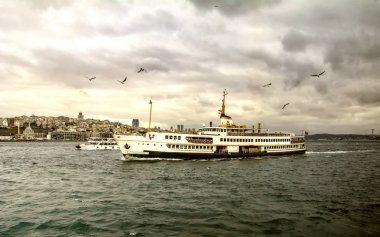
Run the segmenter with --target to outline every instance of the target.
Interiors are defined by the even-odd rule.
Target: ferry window
[[[177,146],[174,148],[178,149],[179,147],[179,145],[175,145]]]
[[[177,138],[177,136],[173,136],[175,137],[172,139],[176,140]]]
[[[156,146],[156,144],[153,145]]]
[[[180,145],[180,149],[183,149],[183,145]]]
[[[181,136],[178,136],[178,140],[181,140]]]
[[[170,136],[170,139],[173,139],[173,136]]]
[[[168,139],[168,135],[165,135],[165,139]]]

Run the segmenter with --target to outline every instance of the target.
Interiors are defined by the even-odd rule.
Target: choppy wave
[[[306,151],[306,154],[338,154],[355,153],[361,153],[374,152],[377,150],[340,150],[336,151]]]
[[[77,152],[70,143],[17,143],[7,144],[7,152],[0,147],[0,237],[27,236],[200,236],[260,236],[267,235],[310,236],[310,232],[316,236],[380,236],[379,219],[380,203],[377,199],[380,195],[378,174],[380,169],[379,160],[380,143],[345,143],[340,141],[323,144],[308,142],[308,156],[273,156],[249,158],[242,162],[239,158],[184,161],[180,159],[149,159],[132,158],[130,162],[121,161],[120,152]],[[324,159],[333,155],[338,159]]]

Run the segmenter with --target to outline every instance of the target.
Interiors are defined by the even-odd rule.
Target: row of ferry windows
[[[286,149],[299,148],[303,148],[306,146],[302,145],[288,145],[286,146],[267,146],[263,148],[266,149]]]
[[[223,142],[255,142],[255,140],[255,139],[249,139],[231,138],[220,138],[220,141]],[[266,139],[258,138],[260,139],[256,139],[256,143],[257,142],[287,142],[291,140],[289,139],[283,139],[285,138],[278,139],[280,138],[272,139]]]
[[[177,140],[181,140],[181,136],[165,135],[165,139]]]
[[[167,147],[173,149],[179,149],[194,150],[194,149],[197,150],[212,150],[212,146],[201,146],[185,145],[174,145],[168,144]]]
[[[206,129],[201,129],[201,131],[206,131],[221,132],[225,132],[228,130],[226,129],[212,128],[204,128]]]

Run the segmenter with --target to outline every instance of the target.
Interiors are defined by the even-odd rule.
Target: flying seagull
[[[313,74],[310,76],[315,77],[319,77],[326,72],[324,71],[318,74]]]
[[[139,73],[145,71],[145,72],[147,71],[143,68],[140,68],[137,73]]]
[[[119,83],[124,84],[126,82],[127,78],[126,76],[123,81],[118,80],[118,82],[121,82]]]
[[[282,109],[283,109],[288,105],[291,103],[287,103],[283,105]]]
[[[97,77],[90,77],[92,78],[87,77],[86,78],[90,80],[88,81],[91,81]]]
[[[270,83],[263,86],[264,87],[269,87],[273,84]]]

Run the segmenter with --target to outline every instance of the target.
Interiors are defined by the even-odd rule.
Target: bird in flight
[[[137,73],[139,73],[145,71],[145,72],[147,71],[143,68],[140,68]]]
[[[90,77],[92,78],[87,77],[86,78],[90,80],[88,81],[91,81],[95,79],[97,77]]]
[[[287,103],[283,105],[282,109],[283,109],[288,105],[291,103]]]
[[[310,76],[315,77],[319,77],[326,72],[324,71],[318,74],[313,74]]]
[[[270,83],[263,86],[264,87],[269,87],[273,84]]]
[[[118,80],[118,82],[121,82],[119,83],[124,84],[126,82],[127,78],[126,76],[123,81]]]

